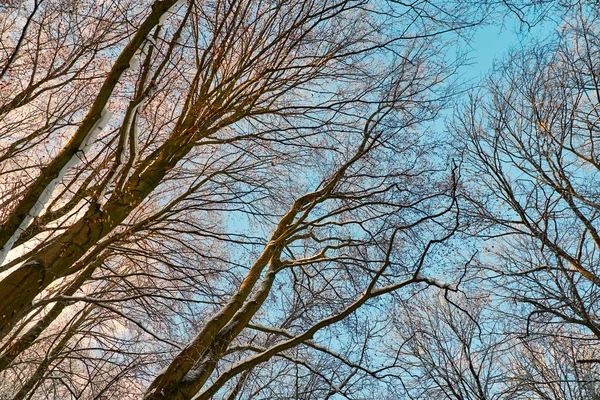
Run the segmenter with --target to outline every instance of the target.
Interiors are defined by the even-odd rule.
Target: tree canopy
[[[497,2],[364,0],[164,0],[160,1],[30,0],[0,3],[0,376],[0,399],[371,399],[600,399],[600,324],[597,314],[600,279],[597,233],[600,105],[598,7],[592,2]],[[486,80],[475,85],[461,76],[470,40],[481,26],[505,19],[516,19],[524,30],[551,19],[558,27],[547,40],[529,43],[505,56]]]

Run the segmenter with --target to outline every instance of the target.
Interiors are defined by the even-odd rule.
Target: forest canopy
[[[12,0],[0,4],[0,399],[455,399],[600,399],[600,235],[597,221],[600,204],[600,12],[594,1],[548,1],[246,0],[163,0],[151,1],[75,0]],[[521,46],[498,56],[493,69],[482,80],[466,79],[464,69],[478,57],[468,49],[482,29],[511,22],[520,30]],[[532,29],[542,24],[545,37],[533,37]]]

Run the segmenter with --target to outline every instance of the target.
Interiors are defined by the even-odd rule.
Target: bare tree
[[[466,209],[474,230],[482,237],[488,240],[479,262],[481,270],[477,279],[502,300],[498,307],[499,315],[513,327],[505,333],[516,341],[511,367],[515,373],[512,396],[538,398],[594,398],[598,396],[596,358],[600,336],[598,313],[599,287],[598,252],[600,241],[597,230],[598,206],[598,105],[600,101],[598,75],[599,35],[597,24],[599,15],[596,7],[579,5],[566,16],[556,41],[540,43],[511,55],[488,81],[480,95],[473,95],[453,127],[462,136],[466,175],[472,176],[470,185],[465,178],[464,196],[470,204]]]
[[[590,346],[584,341],[578,341],[572,337],[577,333],[564,330],[558,335],[555,331],[552,335],[523,338],[513,347],[510,355],[506,357],[507,375],[510,381],[505,393],[508,398],[525,397],[535,399],[597,399],[600,392],[599,372],[597,363],[591,362],[580,362],[584,360],[592,360],[598,353],[598,346]]]
[[[457,231],[457,168],[449,167],[438,142],[421,130],[444,107],[454,88],[446,83],[460,60],[447,56],[446,38],[479,20],[459,4],[420,2],[408,5],[393,1],[159,1],[151,2],[38,1],[0,6],[2,45],[0,57],[0,200],[2,204],[0,305],[1,327],[0,367],[5,392],[12,398],[139,398],[144,392],[147,399],[362,396],[383,391],[390,383],[374,372],[399,361],[374,357],[375,339],[392,330],[376,306],[380,300],[407,286],[444,286],[429,263]]]
[[[396,312],[396,329],[403,343],[400,352],[404,360],[404,371],[400,375],[407,398],[414,399],[423,399],[428,398],[461,400],[472,399],[484,400],[501,398],[506,382],[506,371],[503,367],[506,349],[501,327],[504,321],[495,318],[489,296],[467,298],[461,293],[432,291],[428,290],[421,293]],[[473,289],[468,291],[471,296],[477,291]]]

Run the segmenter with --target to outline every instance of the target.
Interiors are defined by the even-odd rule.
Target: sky
[[[512,15],[508,15],[505,19],[503,24],[497,24],[478,27],[472,41],[468,47],[472,50],[470,56],[471,62],[469,66],[464,67],[463,72],[467,79],[479,80],[483,78],[492,70],[495,60],[502,60],[511,49],[517,49],[531,40],[535,38],[543,39],[548,37],[553,34],[557,26],[556,22],[548,20],[528,28],[524,26],[521,30],[521,25],[517,18]]]

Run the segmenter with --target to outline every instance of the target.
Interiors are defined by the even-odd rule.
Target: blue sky
[[[470,58],[471,64],[463,69],[466,78],[478,81],[483,78],[490,72],[494,65],[494,60],[501,60],[512,49],[518,49],[522,45],[535,38],[543,39],[548,37],[553,34],[557,26],[556,22],[547,20],[543,23],[539,23],[529,28],[525,27],[521,29],[521,25],[517,18],[513,15],[509,15],[505,17],[504,22],[492,25],[478,27],[469,46],[471,50]]]

